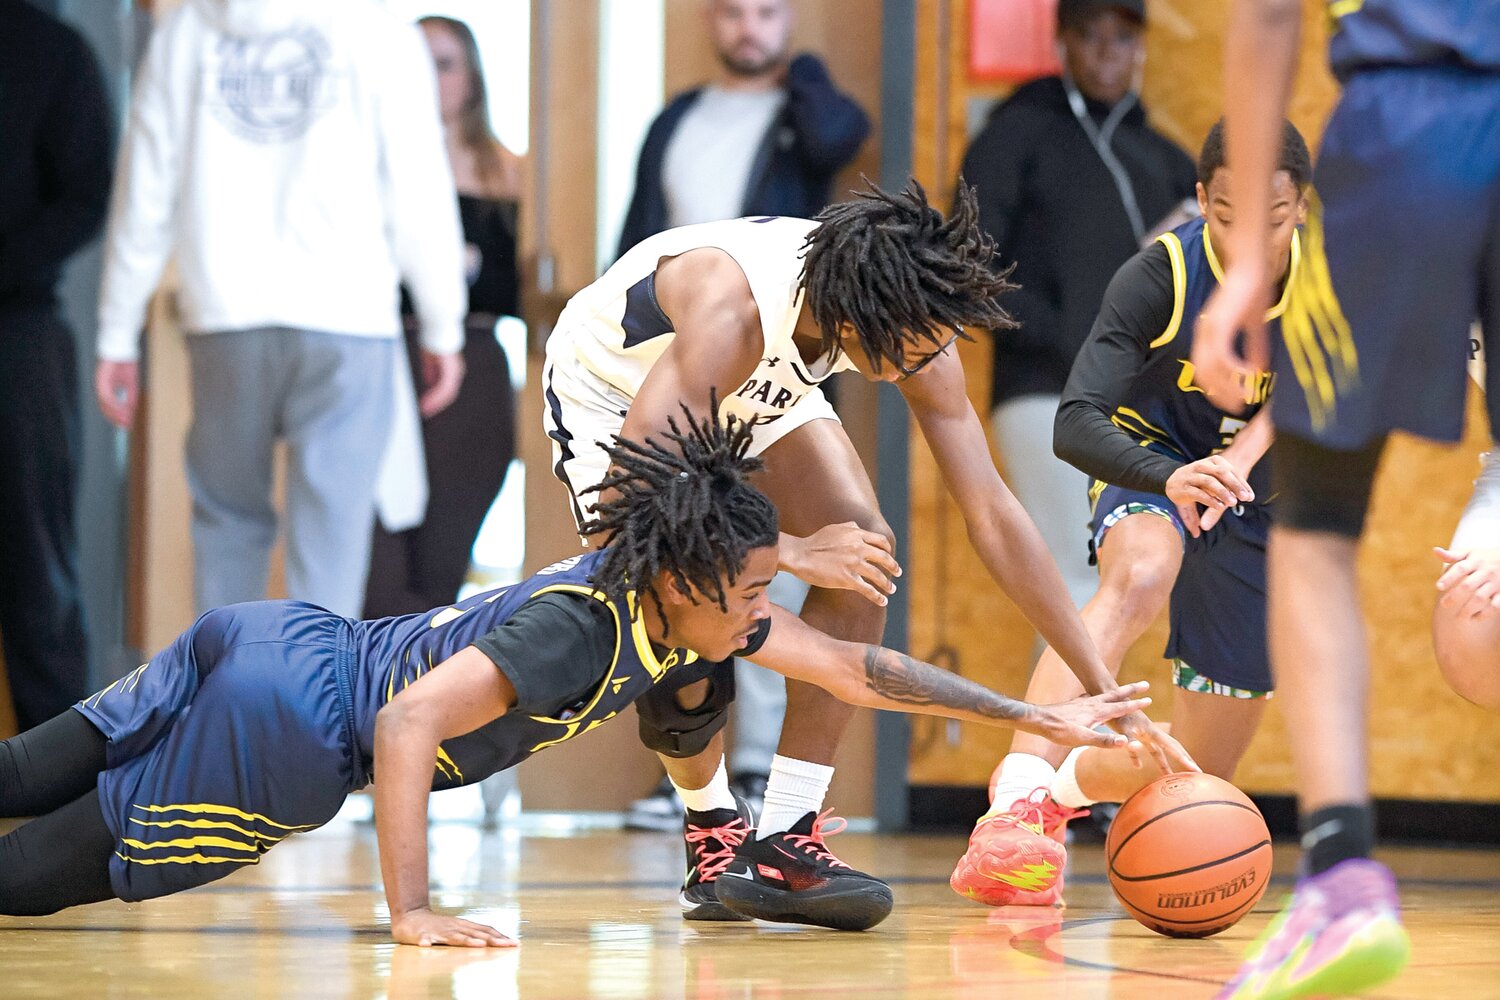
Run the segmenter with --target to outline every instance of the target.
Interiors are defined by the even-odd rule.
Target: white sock
[[[1051,797],[1060,805],[1075,809],[1095,804],[1096,800],[1086,795],[1077,783],[1076,770],[1077,761],[1086,748],[1078,746],[1070,752],[1058,769],[1051,786]]]
[[[706,786],[698,789],[689,789],[672,782],[687,809],[696,812],[705,812],[718,809],[737,809],[738,805],[730,789],[725,763],[721,756],[717,770]]]
[[[991,786],[991,807],[986,817],[1007,810],[1016,801],[1027,797],[1038,788],[1051,788],[1056,771],[1047,760],[1037,755],[1013,752],[1006,755]]]
[[[761,815],[757,824],[757,839],[787,831],[809,812],[816,814],[820,811],[834,772],[834,767],[785,757],[778,754],[773,757]]]

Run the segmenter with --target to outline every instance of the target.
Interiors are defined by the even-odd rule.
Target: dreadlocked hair
[[[594,491],[617,491],[613,498],[590,505],[589,512],[596,516],[580,529],[583,535],[604,535],[604,555],[589,582],[598,589],[616,598],[634,588],[662,603],[653,583],[665,571],[687,595],[699,591],[727,612],[727,583],[732,586],[751,549],[775,544],[779,536],[778,513],[768,498],[745,480],[764,463],[747,455],[753,425],[733,416],[719,422],[717,394],[712,395],[710,416],[701,421],[683,404],[685,431],[675,418],[668,419],[667,446],[650,436],[642,443],[613,435],[614,446],[606,446],[613,465],[610,474]]]
[[[1017,325],[997,299],[1017,287],[1007,280],[1011,270],[998,268],[993,240],[979,228],[976,192],[960,179],[953,212],[947,219],[928,203],[924,188],[912,178],[900,193],[891,194],[863,178],[867,187],[852,200],[831,205],[815,218],[821,224],[806,238],[800,286],[829,356],[838,353],[841,327],[852,324],[871,365],[878,371],[883,359],[900,366],[908,346],[947,337],[947,327],[970,340],[961,327],[1011,328]]]

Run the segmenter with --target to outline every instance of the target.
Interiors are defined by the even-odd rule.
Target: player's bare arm
[[[916,375],[898,383],[938,465],[950,493],[963,513],[970,541],[994,579],[1048,643],[1059,653],[1091,695],[1115,688],[1115,682],[1090,639],[1051,556],[1031,520],[996,471],[982,425],[967,396],[962,365],[955,349],[951,347]]]
[[[781,608],[772,606],[772,626],[762,647],[749,658],[754,662],[792,678],[818,685],[847,703],[886,710],[932,715],[1037,733],[1067,746],[1125,747],[1127,737],[1095,731],[1092,727],[1140,710],[1150,703],[1145,682],[1117,687],[1101,695],[1081,697],[1058,705],[1040,706],[1012,699],[943,669],[887,648],[833,639]]]
[[[430,908],[427,847],[428,800],[441,741],[472,732],[502,715],[517,701],[513,685],[485,654],[470,645],[396,695],[376,716],[374,766],[378,780],[375,785],[375,818],[382,872],[390,915],[392,936],[399,944],[481,947],[511,947],[516,943],[483,924],[434,913]]]
[[[1233,413],[1245,404],[1259,373],[1269,368],[1269,347],[1264,315],[1271,300],[1272,276],[1266,268],[1264,250],[1270,238],[1271,185],[1284,116],[1296,70],[1302,15],[1300,0],[1241,0],[1233,6],[1224,62],[1225,79],[1233,82],[1226,95],[1225,119],[1230,158],[1235,164],[1230,190],[1240,224],[1234,228],[1228,255],[1231,259],[1219,288],[1205,305],[1197,322],[1192,357],[1198,383],[1216,405]],[[1235,339],[1244,331],[1244,356],[1240,355]]]
[[[725,251],[713,247],[695,249],[660,263],[655,284],[658,303],[677,333],[660,359],[654,364],[631,405],[620,435],[638,441],[663,431],[684,405],[695,412],[711,412],[711,395],[727,398],[752,375],[762,356],[764,340],[759,310],[741,266]],[[874,603],[885,605],[900,571],[885,537],[852,524],[826,526],[806,539],[781,533],[781,568],[818,587],[856,590]]]

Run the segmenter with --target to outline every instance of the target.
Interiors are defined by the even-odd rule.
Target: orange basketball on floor
[[[1221,778],[1199,773],[1180,773],[1162,777],[1139,791],[1122,805],[1109,830],[1106,846],[1109,879],[1116,895],[1132,917],[1151,930],[1173,937],[1205,937],[1226,929],[1243,917],[1263,894],[1271,874],[1272,850],[1268,827],[1256,806],[1239,790]]]

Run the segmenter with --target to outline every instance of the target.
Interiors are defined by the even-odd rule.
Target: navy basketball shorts
[[[301,602],[276,601],[241,604],[211,611],[146,664],[75,706],[107,736],[107,767],[98,780],[103,817],[117,841],[110,867],[111,884],[121,900],[135,901],[162,896],[210,882],[259,861],[263,853],[289,835],[325,824],[364,778],[356,759],[350,691],[354,658],[349,621]]]
[[[1274,350],[1273,418],[1278,429],[1337,451],[1355,451],[1399,428],[1437,441],[1458,441],[1463,430],[1471,324],[1476,318],[1490,331],[1500,330],[1500,76],[1452,69],[1397,67],[1362,71],[1352,77],[1326,130],[1315,173],[1317,197],[1304,234],[1304,256]],[[1486,353],[1489,386],[1500,385],[1498,350]],[[1500,428],[1500,392],[1488,396],[1491,426]]]
[[[1243,505],[1226,514],[1217,525],[1197,538],[1189,536],[1172,502],[1164,496],[1106,485],[1095,500],[1091,549],[1096,555],[1106,547],[1108,533],[1125,518],[1137,515],[1159,516],[1174,525],[1184,546],[1182,564],[1170,598],[1170,633],[1164,656],[1174,661],[1174,683],[1184,689],[1244,698],[1259,697],[1273,689],[1267,645],[1266,590],[1266,548],[1271,516],[1264,505]]]

